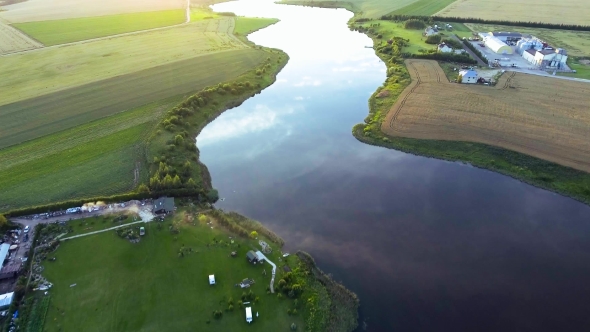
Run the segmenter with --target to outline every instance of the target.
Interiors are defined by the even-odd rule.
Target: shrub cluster
[[[423,20],[417,19],[409,19],[404,22],[404,28],[406,29],[410,29],[421,30],[426,28],[426,24]]]
[[[438,34],[434,34],[436,35],[431,35],[426,38],[425,42],[428,44],[438,44],[441,42],[442,38],[442,36]]]

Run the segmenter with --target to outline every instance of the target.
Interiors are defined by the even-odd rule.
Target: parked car
[[[26,225],[28,226],[25,226],[24,231],[24,233],[28,233],[30,229],[30,226]]]

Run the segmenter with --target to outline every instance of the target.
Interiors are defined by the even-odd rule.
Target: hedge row
[[[462,40],[463,44],[467,47],[479,57],[484,63],[488,64],[488,59],[485,57],[483,55],[478,49],[474,47],[472,43],[471,43],[467,40]],[[457,34],[456,36],[460,39],[461,39]]]
[[[541,22],[519,21],[497,20],[489,20],[478,18],[452,17],[432,16],[403,15],[384,15],[380,18],[383,20],[402,21],[411,20],[422,20],[427,22],[438,21],[465,23],[478,23],[496,25],[502,25],[517,26],[535,28],[557,29],[583,31],[590,31],[590,25],[559,24]]]
[[[428,59],[442,61],[452,62],[456,62],[468,64],[477,64],[478,62],[474,59],[469,56],[464,54],[442,53],[434,53],[416,54],[404,53],[402,56],[405,58]]]
[[[157,198],[162,196],[185,197],[202,197],[204,193],[195,189],[184,188],[182,189],[163,190],[149,193],[140,193],[134,192],[109,196],[102,196],[79,199],[75,199],[59,202],[43,205],[34,206],[30,207],[13,210],[5,213],[5,216],[10,217],[15,217],[34,214],[58,211],[73,207],[79,207],[86,203],[100,201],[107,203],[119,202],[133,200],[138,200],[150,198]]]

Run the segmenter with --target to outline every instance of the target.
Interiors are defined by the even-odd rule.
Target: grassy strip
[[[361,9],[351,1],[310,1],[288,0],[277,1],[278,4],[295,5],[307,7],[328,8],[343,8],[349,10],[354,13],[358,13]]]
[[[389,14],[408,15],[432,15],[438,12],[446,7],[457,0],[419,0],[411,4],[402,8],[396,10]]]
[[[161,27],[169,26],[185,22],[185,10],[167,10],[165,11],[147,12],[123,14],[104,16],[79,18],[56,20],[18,23],[12,25],[47,46],[62,44],[125,33],[144,30]]]
[[[581,58],[571,57],[569,58],[568,59],[568,65],[571,69],[576,70],[576,73],[558,73],[558,75],[585,79],[590,79],[590,65],[588,64],[581,63],[580,60],[584,60],[584,58]],[[585,59],[588,60],[588,58]]]
[[[51,297],[47,295],[40,298],[36,298],[32,307],[31,312],[29,316],[28,322],[26,325],[26,332],[42,332],[45,320],[48,310],[50,302]]]
[[[387,136],[380,129],[385,116],[400,94],[410,83],[410,77],[400,57],[382,52],[381,48],[376,48],[376,54],[386,63],[388,76],[385,82],[369,99],[369,114],[363,124],[357,124],[352,131],[353,135],[359,140],[368,144],[390,148],[418,155],[453,161],[465,162],[478,167],[487,169],[513,177],[527,183],[571,197],[585,203],[590,203],[590,174],[516,152],[478,143],[435,140],[425,140]],[[374,34],[368,34],[375,40]]]
[[[195,189],[202,192],[201,198],[207,197],[207,201],[217,201],[217,191],[209,190],[207,183],[203,182],[202,167],[198,160],[198,152],[193,138],[197,136],[205,125],[212,121],[225,110],[238,106],[247,99],[273,83],[276,79],[276,75],[287,63],[288,57],[283,51],[263,48],[260,48],[267,56],[261,65],[231,81],[219,84],[202,90],[168,111],[164,119],[159,125],[158,130],[150,137],[147,155],[150,162],[150,174],[149,189],[153,192],[178,188]]]

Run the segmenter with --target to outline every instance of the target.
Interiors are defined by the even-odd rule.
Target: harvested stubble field
[[[249,48],[234,36],[227,33],[233,19],[227,17],[224,24],[211,19],[162,30],[112,38],[66,46],[47,48],[23,54],[9,55],[2,58],[0,62],[0,72],[2,76],[0,83],[0,105],[31,98],[69,88],[174,62],[216,52]]]
[[[412,78],[412,83],[403,92],[396,103],[389,111],[381,128],[387,135],[413,138],[477,142],[501,147],[530,155],[590,173],[590,113],[588,113],[588,95],[590,95],[590,84],[510,72],[504,74],[495,87],[453,84],[446,81],[444,72],[435,61],[425,60],[405,60]]]
[[[43,47],[42,44],[32,39],[23,33],[14,28],[9,25],[4,23],[0,19],[0,55],[3,54],[33,49]]]
[[[4,11],[0,13],[0,18],[3,18],[12,23],[39,21],[53,20],[82,17],[101,16],[125,13],[143,12],[176,9],[181,9],[186,7],[186,0],[104,0],[100,1],[88,0],[29,0],[15,4],[3,6]]]
[[[588,25],[588,17],[590,17],[590,8],[585,0],[564,0],[557,2],[550,0],[521,0],[516,2],[512,0],[498,0],[494,1],[484,0],[458,0],[435,14],[439,16],[460,17],[473,17],[491,20],[495,20],[499,19],[511,21],[525,21],[549,23],[562,24],[571,24]]]

